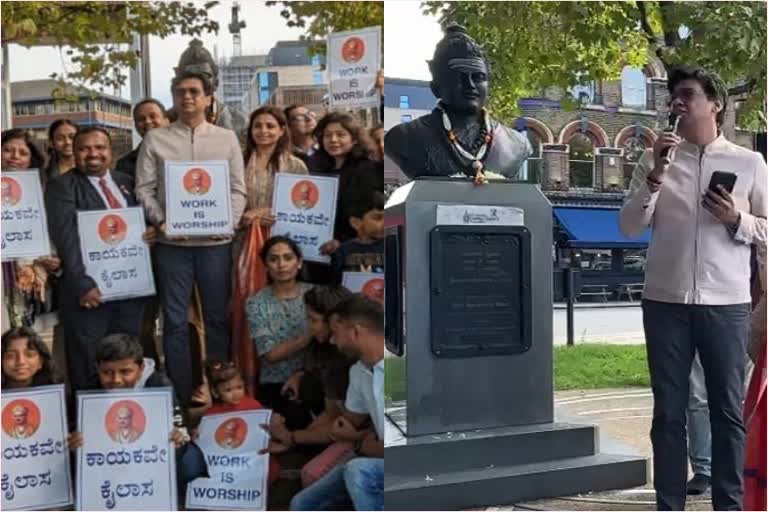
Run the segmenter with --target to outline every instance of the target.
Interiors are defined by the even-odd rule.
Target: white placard
[[[271,230],[272,236],[280,235],[288,237],[295,241],[301,249],[305,260],[326,263],[330,263],[330,257],[319,253],[319,249],[322,244],[333,239],[338,187],[338,178],[287,174],[280,173],[276,175],[273,196],[273,211],[277,219]]]
[[[61,509],[73,503],[73,497],[69,453],[66,443],[67,430],[64,385],[55,385],[30,388],[17,391],[3,391],[2,398],[2,510],[24,510]]]
[[[269,463],[269,454],[260,455],[259,451],[267,447],[269,439],[267,433],[259,426],[270,422],[272,410],[256,410],[212,415],[203,417],[199,429],[199,436],[196,442],[205,455],[210,478],[197,478],[188,484],[185,508],[194,509],[225,510],[266,510]]]
[[[360,293],[367,297],[380,302],[384,305],[385,293],[385,287],[384,274],[379,273],[359,272],[343,272],[342,285],[350,291],[354,293]]]
[[[143,211],[139,206],[131,208],[78,212],[78,229],[80,240],[81,252],[87,275],[94,279],[105,301],[154,295],[155,289],[149,246],[142,238],[146,228]]]
[[[380,54],[381,27],[377,26],[351,31],[329,34],[327,46],[327,56],[330,87],[330,108],[355,108],[378,107],[380,103],[380,97],[375,85],[377,73],[381,69]]]
[[[3,172],[0,178],[2,213],[2,260],[7,261],[22,258],[34,258],[51,254],[43,196],[38,169],[30,169],[22,172]]]
[[[83,446],[77,450],[77,510],[177,510],[177,497],[175,453],[170,437],[173,406],[172,391],[169,387],[134,391],[96,392],[82,392],[77,394],[78,430],[83,436]]]
[[[524,210],[516,207],[484,205],[437,205],[437,225],[471,225],[524,226]]]
[[[229,166],[228,161],[165,161],[165,182],[166,234],[170,236],[200,236],[231,235],[233,231]]]

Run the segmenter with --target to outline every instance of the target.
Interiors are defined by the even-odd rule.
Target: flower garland
[[[482,109],[483,121],[483,129],[481,133],[482,139],[482,144],[476,154],[472,154],[463,147],[459,141],[453,128],[449,117],[441,102],[438,102],[437,107],[441,112],[443,127],[447,134],[448,139],[455,151],[462,157],[471,162],[471,166],[475,173],[475,184],[482,184],[487,183],[483,171],[483,165],[482,160],[486,155],[493,140],[492,128],[490,119],[485,108]]]

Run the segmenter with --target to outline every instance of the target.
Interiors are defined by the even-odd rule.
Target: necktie
[[[107,200],[110,209],[119,209],[123,207],[113,194],[107,185],[105,178],[99,178],[99,185]]]

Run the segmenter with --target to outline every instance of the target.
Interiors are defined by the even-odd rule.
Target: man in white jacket
[[[715,510],[742,510],[745,427],[742,420],[743,379],[750,324],[750,244],[766,244],[767,185],[768,171],[761,155],[728,142],[719,131],[725,114],[727,91],[722,79],[703,70],[679,69],[669,73],[670,109],[680,117],[679,134],[664,132],[638,162],[620,218],[621,231],[628,236],[637,236],[650,226],[653,231],[648,251],[643,300],[643,313],[648,361],[654,398],[654,414],[651,434],[654,456],[654,479],[658,510],[684,510],[687,472],[686,446],[686,411],[689,394],[689,377],[693,355],[698,352],[705,374],[712,428],[712,497]],[[709,191],[710,178],[715,170],[737,174],[732,194],[721,187]],[[663,151],[669,147],[671,158],[666,159]]]

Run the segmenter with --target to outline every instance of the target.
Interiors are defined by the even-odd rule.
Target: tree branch
[[[641,27],[643,30],[649,43],[656,46],[658,42],[648,20],[647,6],[645,1],[637,1],[636,4],[638,9],[640,13],[640,19]]]

